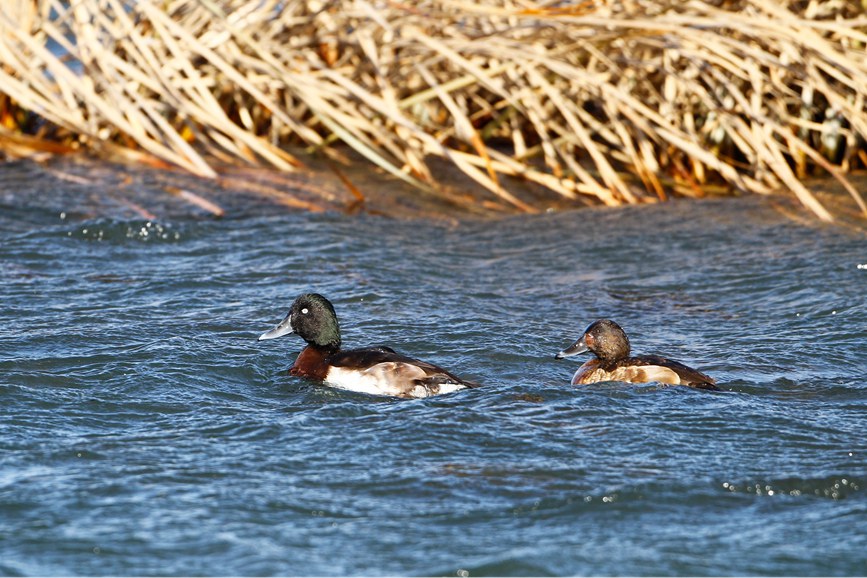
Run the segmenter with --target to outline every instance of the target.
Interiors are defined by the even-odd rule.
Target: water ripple
[[[24,223],[0,231],[0,390],[3,418],[0,422],[0,574],[314,575],[860,574],[867,563],[867,536],[857,523],[867,511],[863,433],[867,312],[863,287],[863,238],[847,231],[799,226],[778,216],[763,199],[738,200],[542,215],[454,225],[334,215],[277,215],[209,221],[97,220],[18,211],[10,214]],[[295,295],[313,289],[333,298],[347,347],[384,343],[482,382],[483,388],[406,402],[336,390],[285,374],[302,344],[295,336],[258,344],[255,337],[282,317]],[[575,363],[553,359],[591,320],[612,316],[628,330],[635,353],[663,353],[706,371],[720,381],[720,393],[651,384],[569,386]]]

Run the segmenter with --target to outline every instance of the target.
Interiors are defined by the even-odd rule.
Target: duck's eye
[[[301,311],[301,313],[305,315],[309,312],[307,308],[303,308]]]

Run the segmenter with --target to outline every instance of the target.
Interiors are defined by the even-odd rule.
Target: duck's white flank
[[[434,395],[450,393],[465,388],[462,384],[449,382],[437,384],[431,388],[418,384],[415,380],[422,380],[429,377],[422,369],[412,364],[397,362],[383,362],[363,370],[331,366],[324,380],[329,385],[337,388],[369,394],[404,397],[422,398]]]
[[[571,380],[573,385],[597,383],[597,382],[616,381],[631,383],[646,383],[655,382],[678,385],[682,383],[680,376],[670,368],[652,365],[619,367],[611,371],[607,371],[599,368],[597,360],[591,360],[580,367]]]

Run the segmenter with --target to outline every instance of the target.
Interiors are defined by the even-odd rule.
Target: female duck
[[[683,385],[701,389],[718,390],[713,379],[706,375],[681,363],[658,356],[648,355],[630,357],[630,345],[627,336],[621,327],[611,320],[601,319],[588,326],[581,337],[574,344],[557,354],[554,358],[559,359],[589,351],[596,357],[584,363],[576,372],[570,382],[574,385],[610,381],[634,383],[659,382],[668,384]]]
[[[477,386],[477,384],[457,378],[440,367],[399,354],[390,348],[383,346],[349,350],[340,350],[341,341],[337,317],[332,304],[324,297],[318,294],[305,294],[298,297],[292,305],[288,314],[275,328],[261,335],[258,341],[276,338],[291,333],[296,333],[308,343],[288,372],[292,375],[322,381],[333,387],[371,394],[392,396],[404,398],[422,398]]]

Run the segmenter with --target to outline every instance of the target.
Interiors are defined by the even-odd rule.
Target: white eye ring
[[[309,312],[307,308],[303,308],[301,311],[301,313],[306,315]]]

